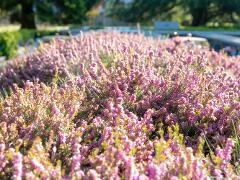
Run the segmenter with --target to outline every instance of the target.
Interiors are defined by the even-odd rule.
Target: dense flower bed
[[[102,179],[156,179],[173,178],[202,179],[214,177],[239,179],[240,137],[240,58],[235,58],[204,49],[198,49],[190,44],[182,43],[179,39],[167,40],[160,40],[138,35],[127,35],[115,33],[101,33],[91,32],[66,40],[57,39],[50,44],[41,47],[31,55],[19,58],[1,70],[0,79],[1,92],[5,96],[1,98],[0,107],[0,178],[11,177],[17,179],[23,178],[32,179],[38,178],[67,179],[77,178]]]

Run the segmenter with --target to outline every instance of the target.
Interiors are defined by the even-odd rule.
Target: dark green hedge
[[[0,56],[6,56],[7,59],[13,58],[16,55],[17,51],[18,43],[20,36],[19,38],[19,33],[15,32],[5,32],[0,34]]]
[[[6,56],[7,59],[10,59],[16,56],[17,54],[17,49],[19,45],[24,45],[28,40],[32,39],[46,35],[53,35],[57,33],[58,32],[52,31],[45,31],[29,30],[23,29],[23,30],[8,32],[6,32],[0,33],[0,56]]]

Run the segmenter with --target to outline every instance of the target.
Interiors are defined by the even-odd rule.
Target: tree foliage
[[[113,16],[120,19],[120,20],[124,20],[130,22],[146,22],[161,15],[164,12],[169,12],[178,2],[178,0],[151,0],[147,1],[143,0],[137,0],[133,1],[133,3],[127,5],[125,4],[121,1],[117,0],[113,0],[112,3],[112,8],[109,16]]]
[[[238,0],[230,0],[226,1],[220,0],[185,0],[183,4],[184,8],[191,14],[192,18],[192,24],[193,26],[204,25],[208,22],[211,21],[223,21],[233,22],[237,21],[234,18],[234,14],[239,14],[240,16],[240,5]]]
[[[240,14],[240,5],[239,0],[230,0],[226,1],[222,0],[147,0],[149,1],[141,0],[135,0],[131,3],[126,5],[120,0],[112,0],[111,12],[109,15],[128,22],[141,22],[145,23],[150,21],[155,18],[166,19],[172,19],[173,9],[177,7],[184,12],[184,15],[191,15],[191,23],[193,26],[204,25],[208,22],[213,21],[218,21],[223,20],[229,22],[237,22],[236,16]]]
[[[58,24],[66,24],[75,23],[80,24],[86,19],[86,15],[87,11],[91,9],[99,0],[20,0],[16,2],[15,0],[1,0],[0,5],[0,9],[5,11],[9,13],[12,21],[19,21],[21,24],[22,28],[36,29],[35,20],[37,19],[43,22],[48,22]]]
[[[47,0],[41,0],[41,3],[37,3],[36,6],[38,14],[39,19],[42,21],[48,21],[52,23],[65,24],[74,23],[81,24],[86,18],[85,14],[99,1],[97,0],[51,0],[53,1]]]

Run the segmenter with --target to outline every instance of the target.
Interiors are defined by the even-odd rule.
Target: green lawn
[[[37,25],[38,29],[38,30],[43,31],[53,31],[68,30],[69,28],[69,26],[57,26],[41,25]],[[20,25],[1,25],[0,23],[0,34],[1,32],[12,31],[18,31],[20,29]]]

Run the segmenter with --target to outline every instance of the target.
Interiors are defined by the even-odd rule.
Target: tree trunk
[[[35,19],[35,15],[33,10],[33,6],[34,0],[20,0],[21,8],[22,8],[21,13],[21,19],[20,21],[22,30],[23,29],[36,29]]]
[[[205,25],[208,21],[208,14],[206,9],[196,9],[191,13],[192,15],[192,19],[193,17],[192,22],[192,26],[198,26]]]

